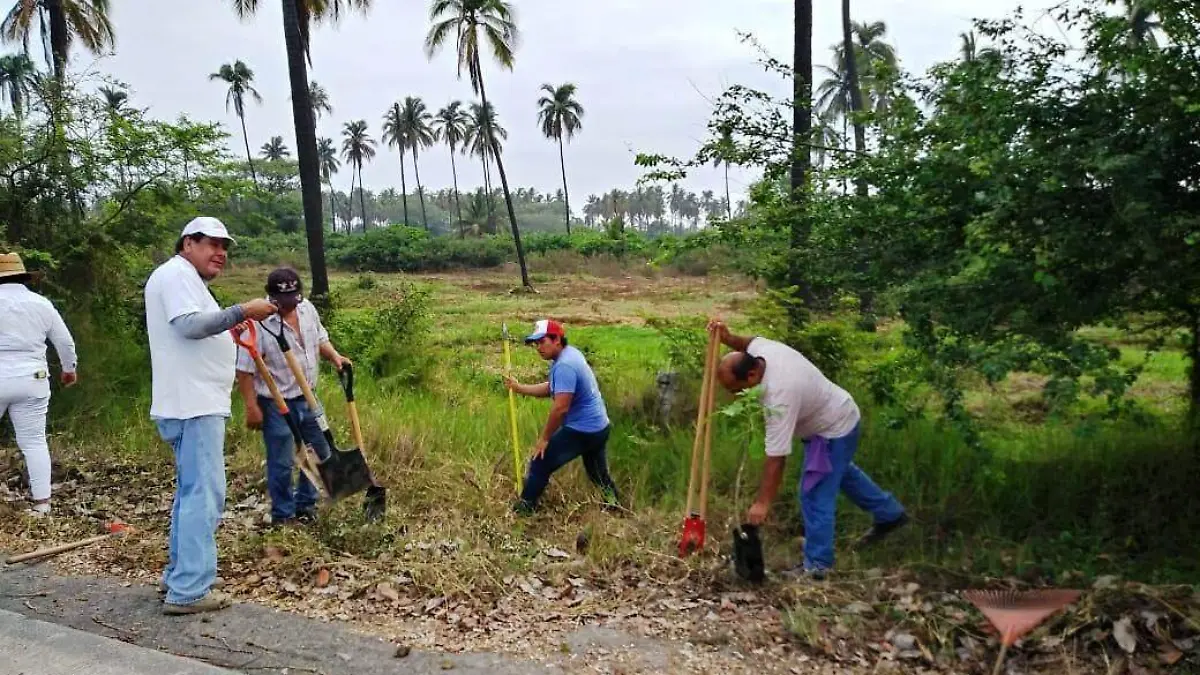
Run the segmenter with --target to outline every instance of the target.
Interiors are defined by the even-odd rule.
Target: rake
[[[1077,590],[1063,589],[1041,589],[1028,591],[969,590],[962,594],[980,610],[1001,635],[1001,648],[992,675],[999,675],[1008,648],[1022,636],[1035,628],[1050,616],[1076,600],[1082,592]]]

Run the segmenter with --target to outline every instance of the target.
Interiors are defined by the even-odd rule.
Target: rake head
[[[1022,592],[1016,591],[974,590],[964,591],[963,595],[982,612],[1001,635],[1002,645],[1006,647],[1011,646],[1022,636],[1037,627],[1047,618],[1078,598],[1082,592],[1077,590],[1063,589],[1042,589]]]

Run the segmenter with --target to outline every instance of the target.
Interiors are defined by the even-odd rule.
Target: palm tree
[[[290,150],[285,146],[283,136],[272,136],[269,141],[259,149],[264,159],[268,161],[280,161],[290,156]]]
[[[53,66],[53,75],[60,84],[64,79],[72,45],[76,41],[93,54],[99,55],[115,46],[115,33],[108,16],[110,0],[17,0],[0,26],[0,34],[6,42],[21,42],[28,53],[28,46],[36,23],[43,44],[45,61]]]
[[[363,221],[362,229],[365,233],[367,222],[364,192],[362,178],[362,166],[364,162],[372,160],[376,153],[374,140],[369,136],[367,123],[364,119],[344,124],[342,152],[343,156],[357,173],[359,185],[360,210]],[[351,195],[353,191],[353,177],[352,179]]]
[[[543,135],[550,139],[557,140],[560,148],[560,164],[562,172],[565,207],[565,221],[568,235],[570,235],[570,212],[563,145],[564,134],[568,141],[581,129],[581,120],[585,113],[584,107],[574,98],[578,87],[572,83],[566,83],[556,88],[549,84],[543,84],[541,90],[547,94],[538,100],[539,111],[538,117]]]
[[[895,68],[897,59],[894,47],[882,40],[888,30],[886,25],[882,20],[869,23],[850,21],[852,52],[859,82],[860,92],[868,93],[872,99],[872,109],[878,112],[885,112],[890,102],[887,98],[889,85],[884,73]],[[843,21],[843,40],[834,47],[835,62],[844,78],[848,81],[850,63],[846,56],[845,21]],[[844,7],[843,18],[845,20],[848,8]]]
[[[322,178],[328,186],[330,191],[330,219],[331,229],[336,230],[336,213],[334,199],[335,192],[331,180],[333,175],[339,171],[341,165],[337,155],[337,150],[332,140],[328,138],[320,138],[318,144],[318,156]]]
[[[1155,20],[1153,10],[1147,7],[1143,0],[1122,0],[1125,7],[1125,17],[1127,24],[1130,44],[1136,47],[1146,45],[1153,49],[1158,49],[1158,40],[1155,33],[1161,26],[1161,22]]]
[[[813,0],[794,0],[793,70],[794,85],[793,104],[793,150],[790,171],[790,185],[793,199],[799,201],[804,199],[804,188],[811,165],[810,141],[812,133],[812,50]],[[808,243],[810,228],[808,213],[801,213],[791,219],[789,238],[789,250],[797,254],[805,249]],[[802,299],[808,306],[815,300],[810,286],[805,278],[805,267],[799,263],[801,255],[793,255],[788,271],[787,278],[789,284],[800,289]],[[789,314],[789,323],[797,329],[804,322],[804,312],[799,304],[791,304],[792,310]]]
[[[32,61],[25,54],[11,54],[0,57],[0,95],[6,95],[13,114],[18,120],[23,119],[26,99],[37,78],[37,70]]]
[[[501,68],[512,70],[515,48],[519,40],[514,11],[510,3],[503,0],[431,0],[430,17],[433,22],[425,41],[427,58],[432,58],[447,42],[456,44],[458,74],[461,79],[463,68],[467,70],[472,89],[478,94],[485,109],[488,105],[480,55],[482,40]],[[489,124],[485,129],[500,176],[524,287],[532,289],[506,174],[495,137]]]
[[[384,117],[382,139],[387,146],[398,150],[400,154],[400,162],[402,185],[402,195],[404,223],[407,227],[410,221],[408,210],[406,181],[404,157],[409,145],[405,134],[405,126],[403,111],[397,101],[389,107]]]
[[[226,101],[227,111],[231,103],[241,123],[249,168],[254,182],[257,186],[257,178],[251,154],[245,120],[245,98],[248,94],[257,102],[262,103],[262,97],[253,86],[254,73],[244,62],[238,60],[231,64],[223,64],[219,71],[210,75],[209,80],[221,80],[229,85]]]
[[[309,97],[315,119],[320,119],[322,113],[328,114],[333,112],[327,91],[315,81],[311,81],[309,87]]]
[[[854,28],[850,15],[850,0],[842,0],[842,28],[843,32],[842,53],[845,77],[842,78],[848,91],[849,112],[853,115],[863,110],[862,91],[857,68],[858,54],[853,38]],[[867,27],[868,32],[860,32],[859,36],[862,41],[862,52],[870,57],[889,59],[894,63],[895,55],[891,47],[881,42],[872,42],[877,37],[882,36],[886,29],[882,22],[877,22]],[[865,126],[862,120],[855,118],[852,123],[854,129],[855,151],[861,156],[865,151]],[[856,182],[857,192],[860,197],[867,197],[868,187],[865,177],[859,176]]]
[[[306,58],[311,61],[310,39],[312,22],[324,20],[336,23],[344,11],[355,10],[366,13],[372,5],[372,0],[282,0],[282,17],[290,85],[307,244],[313,283],[311,291],[313,297],[325,297],[328,293],[328,279],[325,261],[320,172],[316,134],[316,111],[310,95]],[[235,12],[244,20],[257,12],[258,0],[232,0]]]
[[[507,140],[507,131],[497,121],[493,107],[489,104],[472,103],[464,142],[469,152],[480,157],[483,163],[484,173],[484,187],[488,197],[489,208],[493,208],[489,166],[495,155],[502,152],[501,139]],[[495,141],[490,143],[489,138]]]
[[[993,47],[978,48],[977,40],[974,31],[968,31],[959,34],[961,42],[960,49],[960,56],[962,61],[968,63],[998,59],[1001,57],[1000,51]]]
[[[424,226],[427,231],[429,230],[422,185],[419,174],[419,152],[422,147],[431,147],[434,141],[434,135],[430,125],[432,118],[423,101],[418,97],[406,97],[402,110],[403,136],[412,154]]]
[[[122,113],[129,98],[128,92],[122,90],[109,87],[100,87],[98,90],[105,102],[105,108],[109,113],[118,115]]]
[[[462,101],[453,101],[437,113],[432,123],[436,139],[447,144],[450,149],[455,202],[460,226],[460,237],[465,237],[465,228],[457,180],[457,173],[455,159],[456,149],[464,145],[470,118],[469,114],[462,108]]]

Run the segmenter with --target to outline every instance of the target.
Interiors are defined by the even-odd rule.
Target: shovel
[[[328,498],[331,493],[323,478],[315,467],[318,463],[314,461],[316,453],[305,445],[297,423],[290,414],[286,402],[257,349],[257,332],[254,322],[249,321],[233,327],[230,331],[237,345],[247,350],[255,364],[258,375],[266,383],[278,411],[286,421],[293,436],[296,448],[295,453],[296,463],[302,473],[323,496]],[[243,335],[249,335],[248,339],[243,339]]]
[[[331,452],[327,458],[322,458],[318,468],[327,486],[331,499],[338,500],[369,488],[373,482],[371,472],[359,447],[339,449],[335,442],[325,416],[323,407],[315,395],[281,328],[277,335],[260,323],[264,331],[274,338],[303,394],[309,408],[313,413]]]
[[[359,418],[357,411],[353,386],[354,379],[353,366],[349,364],[345,364],[338,374],[346,399],[352,434],[356,449],[360,451],[364,446]],[[386,515],[386,488],[378,483],[372,474],[371,484],[367,487],[363,503],[364,516],[368,522],[375,522],[380,520]]]
[[[514,477],[517,493],[521,493],[521,470],[520,449],[516,416],[515,393],[509,389],[508,396],[511,437],[512,441],[514,470]],[[506,322],[502,326],[502,335],[504,350],[504,365],[506,375],[511,376],[510,336]]]
[[[715,332],[710,332],[707,350],[694,440],[685,519],[679,544],[679,557],[686,557],[704,546],[706,531],[707,490],[709,481],[711,450],[711,414],[715,399],[716,384],[715,379],[716,362],[720,344]],[[697,479],[700,481],[698,500],[695,500]]]

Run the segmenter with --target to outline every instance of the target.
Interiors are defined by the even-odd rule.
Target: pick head
[[[123,534],[127,532],[131,529],[127,524],[119,521],[108,523],[105,526],[105,530],[110,534]]]

